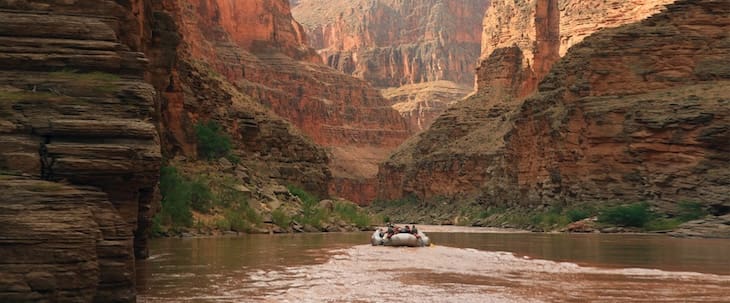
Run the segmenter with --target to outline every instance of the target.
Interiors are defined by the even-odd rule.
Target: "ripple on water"
[[[174,269],[169,256],[163,253],[149,263],[157,268],[149,276],[154,280],[155,291],[142,293],[139,302],[466,302],[726,302],[730,295],[730,276],[689,272],[673,272],[654,269],[626,268],[609,269],[580,266],[573,263],[518,257],[511,253],[436,246],[425,248],[400,248],[361,245],[343,249],[307,250],[304,254],[322,261],[313,262],[278,264],[274,266],[237,265],[230,267],[224,264],[208,265],[210,258],[201,260],[203,264],[183,264]],[[192,275],[186,271],[204,273]]]
[[[671,272],[649,269],[602,269],[578,266],[572,263],[520,258],[506,252],[488,252],[471,249],[461,249],[438,246],[424,249],[358,246],[340,251],[324,264],[303,266],[276,271],[250,273],[248,279],[254,281],[265,281],[253,301],[268,302],[511,302],[555,302],[620,301],[721,302],[730,295],[730,277],[688,272]]]

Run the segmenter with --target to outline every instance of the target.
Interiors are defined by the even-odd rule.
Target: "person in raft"
[[[388,223],[387,230],[387,238],[390,239],[395,233],[395,231],[393,225],[390,223]]]

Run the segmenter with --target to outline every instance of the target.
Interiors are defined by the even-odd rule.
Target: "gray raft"
[[[423,233],[419,231],[418,236],[408,233],[399,233],[395,234],[389,238],[387,238],[387,234],[383,234],[381,237],[380,231],[375,231],[371,237],[371,244],[374,246],[382,245],[387,246],[400,246],[419,247],[428,246],[431,244],[429,238]]]

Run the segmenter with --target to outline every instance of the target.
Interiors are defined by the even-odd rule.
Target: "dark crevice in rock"
[[[730,207],[729,205],[715,204],[714,205],[710,205],[710,206],[709,210],[712,215],[717,216],[721,216],[725,215],[730,214]]]
[[[41,164],[41,180],[51,180],[53,176],[53,167],[56,161],[54,157],[49,156],[47,145],[51,142],[51,136],[45,136],[43,141],[39,149],[39,152]]]

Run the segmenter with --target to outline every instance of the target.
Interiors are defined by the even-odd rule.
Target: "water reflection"
[[[241,279],[250,270],[273,270],[293,266],[323,263],[328,259],[330,250],[361,244],[366,235],[362,233],[342,233],[338,234],[314,234],[248,235],[240,237],[176,239],[178,238],[157,239],[150,241],[151,259],[138,262],[137,271],[138,290],[141,294],[150,293],[157,293],[174,297],[176,293],[187,293],[191,294],[204,293],[211,288],[219,288],[220,279]]]
[[[161,239],[151,241],[152,259],[137,263],[139,302],[471,302],[657,302],[725,302],[730,295],[730,242],[721,240],[679,239],[660,236],[538,234],[429,233],[437,246],[428,248],[398,248],[361,245],[368,242],[369,233],[341,234],[255,235],[235,238]],[[655,269],[631,269],[637,267]]]
[[[632,267],[653,268],[677,271],[691,271],[721,274],[730,274],[730,241],[715,239],[681,239],[658,235],[596,234],[560,234],[526,233],[501,234],[487,233],[429,233],[435,243],[451,247],[472,248],[489,251],[503,251],[512,252],[519,256],[527,256],[532,258],[571,262],[583,265],[606,267]]]

